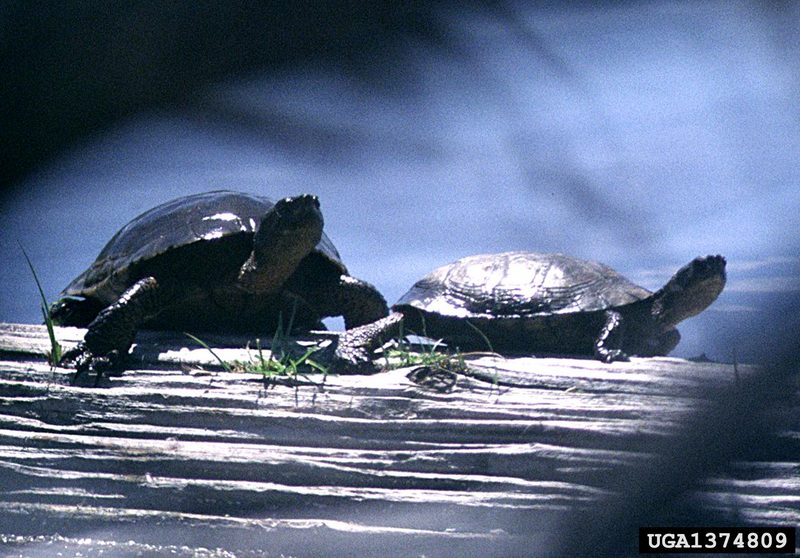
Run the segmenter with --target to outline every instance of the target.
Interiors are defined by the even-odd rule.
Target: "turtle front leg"
[[[398,312],[393,312],[389,316],[368,324],[345,331],[334,344],[335,346],[332,365],[333,371],[340,374],[367,373],[375,372],[376,368],[371,358],[371,354],[386,338],[395,337],[399,334],[404,316]]]
[[[148,319],[155,315],[163,308],[165,300],[165,290],[154,277],[146,277],[136,282],[123,293],[117,301],[100,312],[90,324],[82,342],[78,346],[64,354],[60,362],[62,366],[76,366],[76,372],[72,383],[76,383],[84,373],[95,372],[97,384],[104,372],[122,368],[124,359],[134,339],[137,329]]]
[[[623,322],[620,312],[609,310],[605,311],[605,321],[594,343],[594,356],[598,359],[604,362],[609,363],[616,361],[628,361],[629,357],[624,351],[618,348],[621,342]]]

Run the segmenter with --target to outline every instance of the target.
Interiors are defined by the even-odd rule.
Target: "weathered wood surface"
[[[154,555],[319,556],[466,556],[547,555],[558,536],[559,523],[575,511],[595,509],[609,494],[607,478],[645,467],[654,443],[667,439],[691,414],[710,404],[714,394],[760,372],[755,367],[700,363],[671,358],[641,359],[607,365],[590,360],[483,357],[471,362],[472,376],[460,376],[451,392],[442,393],[414,383],[405,368],[368,376],[312,376],[313,384],[265,386],[257,376],[207,369],[217,360],[204,349],[180,350],[181,339],[151,333],[140,335],[134,353],[145,365],[108,380],[99,389],[69,385],[70,370],[52,368],[29,353],[43,354],[48,347],[43,327],[0,325],[0,548],[12,554]],[[792,397],[789,405],[780,404],[781,428],[764,441],[764,449],[706,479],[689,499],[744,524],[800,524],[799,406]],[[82,330],[62,328],[57,335],[68,346],[82,337]],[[222,348],[224,359],[247,360],[246,352]],[[242,340],[214,339],[214,344],[235,345]]]

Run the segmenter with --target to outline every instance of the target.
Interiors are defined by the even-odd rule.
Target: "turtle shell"
[[[609,267],[598,262],[586,261],[560,254],[547,254],[528,252],[509,252],[471,256],[438,268],[416,283],[393,307],[397,310],[412,307],[433,315],[451,318],[505,319],[536,318],[549,316],[596,312],[633,303],[651,296],[651,292],[633,283]]]
[[[149,274],[152,268],[167,268],[172,274],[193,275],[199,279],[207,275],[214,281],[216,270],[238,269],[252,248],[252,239],[265,213],[274,207],[274,202],[269,198],[230,191],[213,191],[179,198],[157,206],[136,217],[116,233],[104,247],[93,264],[64,289],[61,296],[79,296],[91,298],[107,304],[113,302],[129,286],[141,276]],[[324,233],[312,256],[320,257],[340,273],[347,273],[335,246]]]

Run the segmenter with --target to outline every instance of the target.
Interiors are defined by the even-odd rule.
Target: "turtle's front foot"
[[[342,374],[369,374],[377,372],[381,369],[372,358],[372,352],[380,346],[385,338],[396,336],[399,331],[404,316],[396,311],[388,316],[374,322],[345,331],[336,341],[331,367],[334,372]]]
[[[117,372],[123,369],[123,357],[118,350],[113,350],[105,354],[99,355],[93,353],[87,346],[85,342],[81,342],[74,348],[68,351],[64,354],[59,362],[59,366],[72,368],[75,367],[76,371],[72,378],[71,383],[75,385],[83,383],[84,378],[87,378],[94,374],[94,385],[97,386],[104,375],[108,376],[113,372]]]
[[[379,367],[374,362],[371,357],[371,351],[365,346],[361,344],[355,339],[345,333],[336,342],[331,364],[331,371],[338,374],[370,374],[379,371]]]
[[[622,325],[622,317],[620,313],[614,310],[607,310],[605,313],[605,321],[594,343],[594,356],[599,360],[606,363],[618,361],[630,361],[629,356],[623,350],[611,347],[620,346],[620,340]]]

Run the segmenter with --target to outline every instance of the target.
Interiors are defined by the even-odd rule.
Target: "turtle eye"
[[[295,198],[303,202],[313,204],[317,209],[320,206],[318,196],[311,194],[303,194]]]
[[[289,215],[295,216],[304,214],[312,209],[319,211],[319,202],[316,196],[308,194],[304,194],[296,197],[289,197],[282,199],[275,204],[274,210],[278,215],[282,215],[288,212]]]

